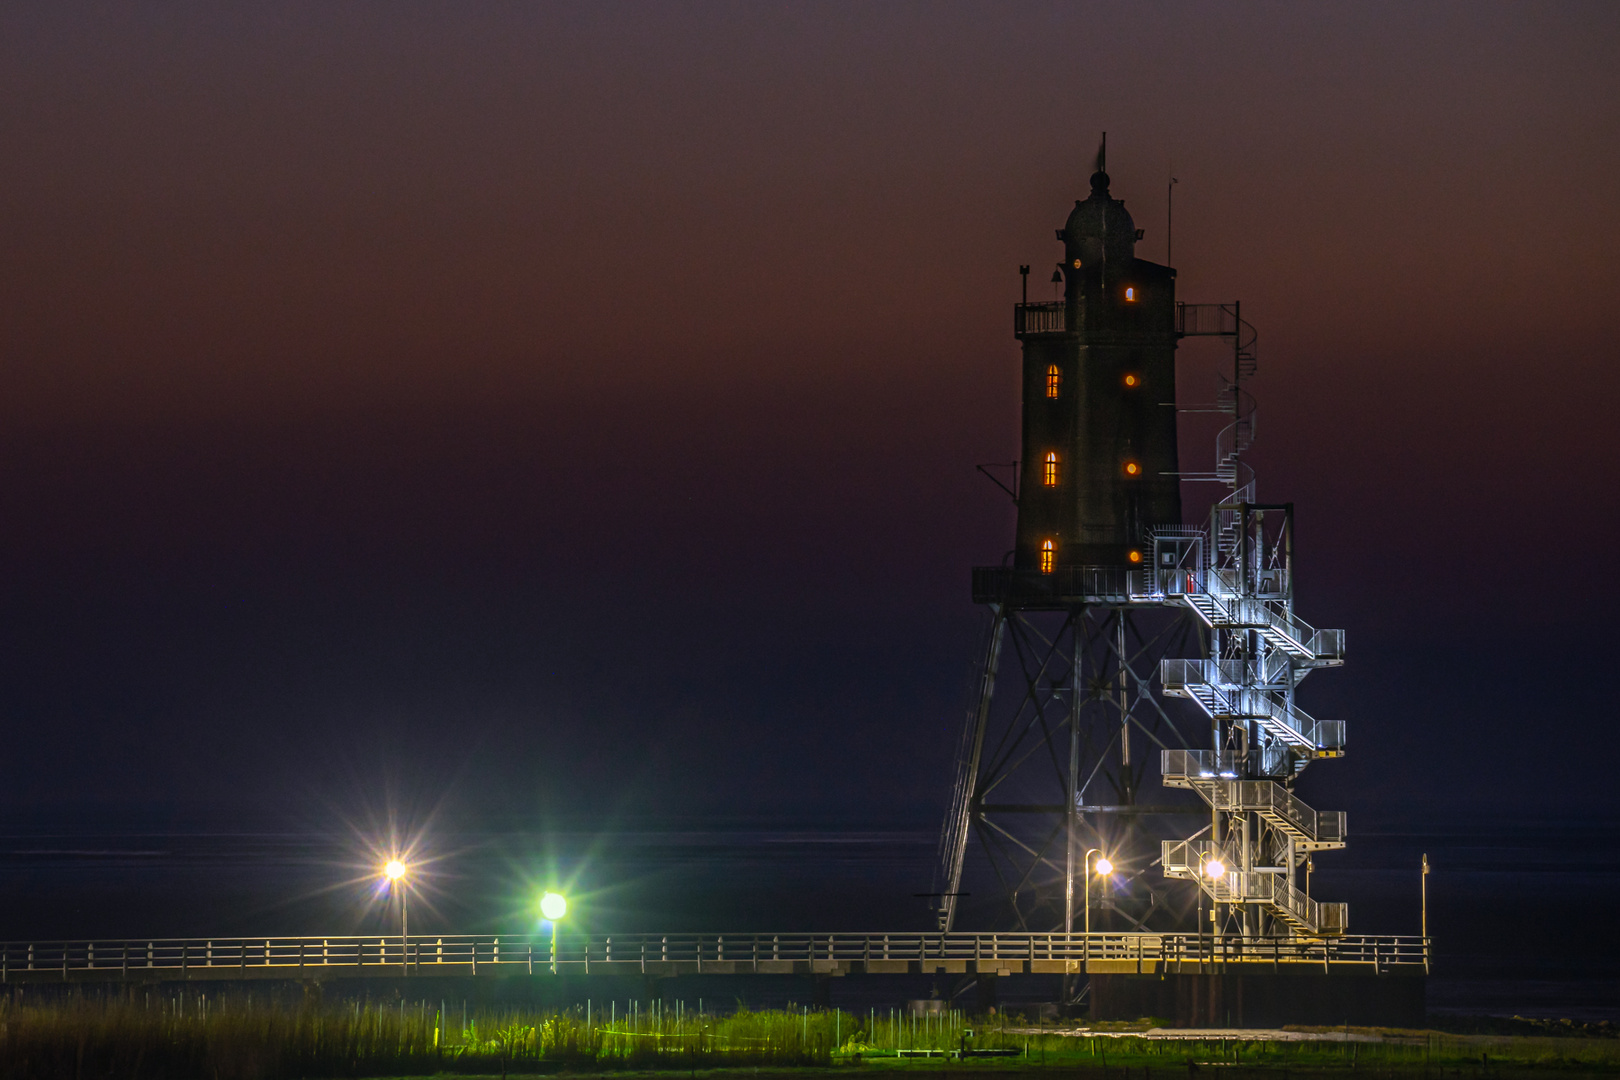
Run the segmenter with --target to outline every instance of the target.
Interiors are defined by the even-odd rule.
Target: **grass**
[[[1016,1016],[974,1020],[957,1013],[912,1018],[885,1011],[741,1011],[725,1016],[657,1006],[596,1010],[448,1009],[438,1003],[258,1004],[239,996],[211,997],[193,993],[178,997],[73,999],[37,1003],[0,999],[0,1080],[89,1080],[106,1077],[154,1080],[282,1080],[349,1077],[617,1072],[666,1073],[746,1067],[787,1076],[836,1068],[935,1074],[972,1072],[979,1077],[1048,1071],[1067,1080],[1168,1080],[1248,1080],[1259,1072],[1283,1080],[1361,1072],[1372,1080],[1391,1076],[1496,1080],[1525,1072],[1606,1075],[1620,1073],[1620,1039],[1381,1031],[1378,1042],[1162,1041],[1125,1033],[1067,1036],[1025,1030]],[[950,1055],[963,1049],[1015,1051],[1016,1057]]]

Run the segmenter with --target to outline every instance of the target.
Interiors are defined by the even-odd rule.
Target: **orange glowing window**
[[[1050,399],[1058,398],[1062,380],[1062,375],[1060,369],[1057,365],[1052,365],[1047,368],[1046,379],[1046,397]]]
[[[1125,463],[1124,470],[1127,476],[1135,477],[1140,475],[1141,469],[1140,465],[1134,461],[1129,461]]]
[[[1050,538],[1043,542],[1040,553],[1040,573],[1049,574],[1053,572],[1055,561],[1055,544]]]
[[[1129,388],[1133,388],[1139,385],[1140,381],[1139,377],[1134,374],[1126,374],[1123,380],[1125,386]]]
[[[1049,452],[1045,457],[1043,465],[1043,485],[1049,487],[1056,487],[1059,482],[1059,461],[1056,452]]]
[[[1134,287],[1127,287],[1125,291],[1125,300],[1128,302],[1135,302],[1136,298]]]

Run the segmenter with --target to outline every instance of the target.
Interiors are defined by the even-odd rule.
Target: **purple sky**
[[[1166,178],[1177,175],[1175,252],[1183,300],[1240,301],[1260,332],[1260,494],[1298,503],[1303,617],[1350,630],[1351,666],[1313,679],[1308,708],[1351,724],[1332,805],[1412,807],[1533,789],[1552,811],[1611,805],[1607,762],[1578,753],[1615,709],[1593,686],[1618,593],[1606,543],[1619,528],[1612,321],[1619,291],[1620,11],[1608,4],[1103,5],[14,4],[0,23],[0,722],[19,761],[75,762],[76,782],[30,769],[3,794],[24,823],[63,813],[211,821],[367,799],[380,777],[495,814],[552,804],[931,822],[942,805],[975,627],[966,567],[1001,559],[1011,508],[972,468],[1016,453],[1016,266],[1031,262],[1038,296],[1103,129],[1114,187],[1147,232],[1139,253],[1164,258]],[[1213,382],[1189,349],[1182,396],[1207,397]]]

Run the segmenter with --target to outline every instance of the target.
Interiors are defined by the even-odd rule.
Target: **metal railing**
[[[1063,333],[1067,331],[1066,318],[1066,303],[1062,301],[1015,304],[1015,336],[1042,334]]]
[[[1345,815],[1343,811],[1316,811],[1278,783],[1271,781],[1239,781],[1230,786],[1229,796],[1239,810],[1255,810],[1314,843],[1342,843],[1345,833]]]
[[[1257,811],[1302,839],[1314,844],[1342,844],[1347,834],[1345,811],[1317,811],[1282,785],[1270,780],[1238,780],[1232,774],[1222,775],[1223,768],[1215,752],[1206,750],[1163,750],[1161,754],[1161,772],[1164,784],[1195,789],[1215,809],[1240,812]]]
[[[972,568],[972,590],[975,603],[998,603],[1014,600],[1024,603],[1086,601],[1119,603],[1154,599],[1150,586],[1144,587],[1143,580],[1152,578],[1152,572],[1119,567],[1077,566],[1059,566],[1049,573],[1001,566],[981,566]]]
[[[1326,935],[1341,935],[1348,923],[1348,904],[1318,902],[1292,885],[1285,873],[1246,871],[1236,867],[1229,854],[1209,840],[1168,840],[1162,842],[1161,861],[1167,876],[1196,881],[1201,889],[1217,903],[1234,904],[1255,903],[1268,905],[1308,933]],[[1212,879],[1205,869],[1213,858],[1226,867],[1223,873]]]
[[[1294,614],[1281,602],[1244,595],[1236,571],[1215,568],[1207,576],[1206,596],[1218,605],[1211,614],[1219,615],[1224,625],[1259,629],[1284,647],[1303,657],[1321,662],[1342,663],[1345,653],[1345,632],[1341,630],[1318,630]]]
[[[1240,321],[1236,310],[1230,304],[1199,304],[1177,303],[1175,313],[1175,325],[1177,333],[1184,336],[1232,336],[1237,334]]]
[[[1257,720],[1272,734],[1303,749],[1337,751],[1344,746],[1344,727],[1341,721],[1319,721],[1286,700],[1279,700],[1272,691],[1210,681],[1210,676],[1221,677],[1217,661],[1168,659],[1161,661],[1160,677],[1165,695],[1195,699],[1212,717]]]
[[[1194,780],[1210,780],[1219,778],[1221,766],[1217,752],[1210,750],[1190,750],[1169,749],[1161,751],[1161,773],[1166,784],[1173,781],[1188,782]]]
[[[768,973],[778,964],[867,965],[967,962],[1000,966],[1059,961],[1203,961],[1251,954],[1286,963],[1425,964],[1428,950],[1424,938],[1387,935],[1331,938],[1265,937],[1175,933],[902,933],[879,934],[667,935],[565,936],[559,939],[555,961],[558,972],[587,973],[658,972],[668,965],[720,974]],[[170,978],[315,977],[338,970],[382,976],[409,974],[550,973],[552,962],[550,938],[517,936],[414,935],[404,940],[397,936],[94,940],[0,944],[0,979]],[[1269,878],[1277,875],[1248,874],[1243,878]],[[1238,899],[1235,881],[1227,889]]]
[[[1260,670],[1251,670],[1262,666],[1245,660],[1171,659],[1161,661],[1161,680],[1169,692],[1173,681],[1177,693],[1184,690],[1188,684],[1206,684],[1224,691],[1233,691],[1247,688],[1280,691],[1291,689],[1289,678],[1291,668],[1287,659],[1274,652],[1266,657],[1272,662]]]

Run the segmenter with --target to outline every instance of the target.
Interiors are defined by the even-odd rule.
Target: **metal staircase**
[[[1253,473],[1242,460],[1242,456],[1255,440],[1257,403],[1242,383],[1257,372],[1257,331],[1253,325],[1241,317],[1239,303],[1228,304],[1177,304],[1176,325],[1178,337],[1212,336],[1231,339],[1233,347],[1231,378],[1223,377],[1218,403],[1212,408],[1192,406],[1181,411],[1211,411],[1229,414],[1232,419],[1217,435],[1214,473],[1208,478],[1227,484],[1241,501],[1252,498]]]
[[[1216,589],[1209,592],[1181,594],[1180,600],[1193,610],[1207,627],[1214,629],[1255,629],[1270,640],[1273,645],[1290,653],[1310,667],[1341,666],[1344,654],[1344,632],[1340,630],[1317,630],[1296,616],[1284,605],[1236,595],[1236,588]],[[1213,575],[1219,585],[1219,575]]]
[[[1267,908],[1296,932],[1314,936],[1331,936],[1341,934],[1347,929],[1348,904],[1316,901],[1292,884],[1290,877],[1271,867],[1249,872],[1234,868],[1233,856],[1210,841],[1184,840],[1162,842],[1162,864],[1168,877],[1197,881],[1203,891],[1214,903],[1243,906],[1258,905]],[[1210,866],[1220,866],[1221,873],[1210,873]]]
[[[1214,472],[1182,475],[1184,479],[1217,481],[1229,489],[1205,528],[1171,527],[1154,533],[1154,571],[1148,584],[1165,604],[1179,604],[1193,613],[1208,635],[1204,658],[1162,660],[1159,675],[1164,695],[1194,701],[1210,721],[1213,746],[1204,750],[1164,750],[1160,766],[1165,786],[1195,791],[1211,811],[1210,824],[1191,838],[1163,842],[1162,865],[1167,876],[1195,882],[1211,903],[1210,920],[1234,922],[1244,935],[1336,936],[1346,930],[1347,905],[1314,901],[1308,894],[1310,856],[1345,847],[1345,814],[1316,811],[1290,790],[1296,776],[1313,760],[1341,756],[1346,742],[1343,722],[1315,719],[1294,703],[1297,687],[1313,670],[1342,666],[1346,650],[1343,630],[1319,630],[1293,614],[1293,506],[1256,504],[1253,472],[1242,459],[1255,434],[1255,401],[1243,385],[1257,370],[1256,333],[1235,304],[1179,305],[1176,326],[1180,335],[1229,338],[1234,352],[1215,403],[1182,411],[1222,413],[1230,419],[1217,435]]]
[[[1161,662],[1160,676],[1165,695],[1195,700],[1212,719],[1231,721],[1254,721],[1278,739],[1295,748],[1304,757],[1336,757],[1343,749],[1344,731],[1342,721],[1318,721],[1291,703],[1290,686],[1271,687],[1248,679],[1244,662],[1168,659]]]
[[[1175,529],[1155,536],[1156,584],[1166,603],[1180,604],[1195,614],[1209,634],[1210,657],[1161,660],[1159,674],[1164,695],[1193,701],[1210,720],[1216,744],[1208,750],[1164,750],[1161,765],[1164,785],[1194,791],[1213,810],[1207,837],[1165,842],[1161,858],[1167,876],[1196,882],[1212,903],[1212,915],[1223,909],[1246,933],[1339,934],[1346,926],[1347,906],[1311,900],[1298,871],[1314,853],[1343,848],[1346,834],[1344,813],[1316,811],[1286,786],[1313,760],[1341,756],[1346,743],[1343,722],[1315,718],[1295,704],[1296,687],[1314,670],[1342,665],[1346,637],[1341,630],[1318,630],[1294,614],[1292,600],[1292,507],[1225,502],[1215,507],[1207,530]]]
[[[1240,780],[1220,772],[1214,753],[1207,751],[1166,750],[1161,752],[1161,769],[1165,786],[1194,790],[1214,809],[1235,812],[1256,812],[1276,828],[1289,834],[1296,852],[1311,852],[1343,849],[1347,832],[1345,812],[1341,811],[1315,811],[1281,784],[1271,780]]]

